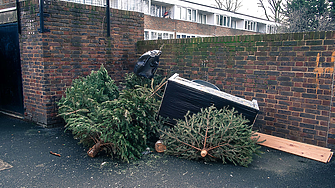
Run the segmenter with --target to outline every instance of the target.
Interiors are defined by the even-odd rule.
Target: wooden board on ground
[[[278,137],[270,135],[259,133],[255,133],[260,137],[259,140],[260,141],[266,140],[264,142],[259,144],[268,147],[275,149],[281,150],[282,151],[300,156],[318,161],[322,162],[327,163],[329,162],[333,154],[330,149],[313,145],[307,144]],[[258,136],[253,136],[256,137]]]

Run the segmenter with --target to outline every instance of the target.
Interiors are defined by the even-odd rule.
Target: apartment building
[[[226,11],[213,7],[191,2],[184,0],[111,0],[111,8],[141,12],[145,14],[144,39],[147,40],[168,39],[175,38],[182,38],[205,37],[210,36],[233,35],[260,33],[275,33],[276,23],[263,19],[243,14]]]
[[[276,23],[274,22],[244,14],[226,11],[210,6],[200,4],[184,0],[110,0],[110,8],[139,12],[144,13],[144,39],[147,40],[168,39],[181,38],[207,37],[214,36],[225,36],[264,33],[276,33]],[[61,0],[72,2],[100,6],[106,6],[106,0]]]
[[[144,13],[144,39],[147,40],[168,39],[181,38],[207,37],[212,36],[223,36],[240,35],[262,33],[275,33],[276,23],[263,19],[243,14],[226,11],[210,6],[200,4],[184,0],[110,0],[110,8],[139,12]],[[71,2],[106,7],[106,0],[61,0]],[[15,16],[12,9],[16,7],[11,7],[1,11],[9,11]],[[4,0],[8,2],[12,0]]]

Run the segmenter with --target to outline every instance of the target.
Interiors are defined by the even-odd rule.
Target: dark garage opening
[[[24,112],[23,102],[22,81],[21,71],[20,54],[19,46],[18,23],[11,23],[9,24],[4,24],[0,25],[0,110],[17,114],[23,114]]]

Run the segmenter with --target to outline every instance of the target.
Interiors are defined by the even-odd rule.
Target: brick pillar
[[[21,59],[23,84],[23,89],[25,112],[25,118],[44,126],[51,126],[56,125],[62,122],[57,115],[57,107],[56,102],[63,96],[65,89],[71,85],[72,80],[82,76],[86,76],[93,70],[98,70],[103,63],[110,75],[116,82],[121,81],[126,73],[131,71],[134,64],[137,58],[136,53],[136,42],[143,39],[144,31],[143,27],[144,23],[143,13],[117,10],[111,10],[111,37],[106,37],[106,28],[105,7],[98,7],[61,1],[51,1],[46,3],[44,7],[44,12],[49,15],[44,19],[44,26],[49,32],[39,33],[39,18],[37,15],[39,9],[38,0],[30,0],[22,2],[22,34],[20,38]]]

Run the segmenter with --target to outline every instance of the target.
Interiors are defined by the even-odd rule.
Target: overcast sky
[[[239,0],[242,2],[242,6],[237,12],[252,16],[263,18],[266,18],[264,14],[264,13],[263,9],[259,8],[257,2],[258,4],[259,0]],[[215,1],[216,0],[190,0],[188,1],[195,2],[201,4],[214,6],[216,4]],[[265,2],[267,2],[266,0]]]

